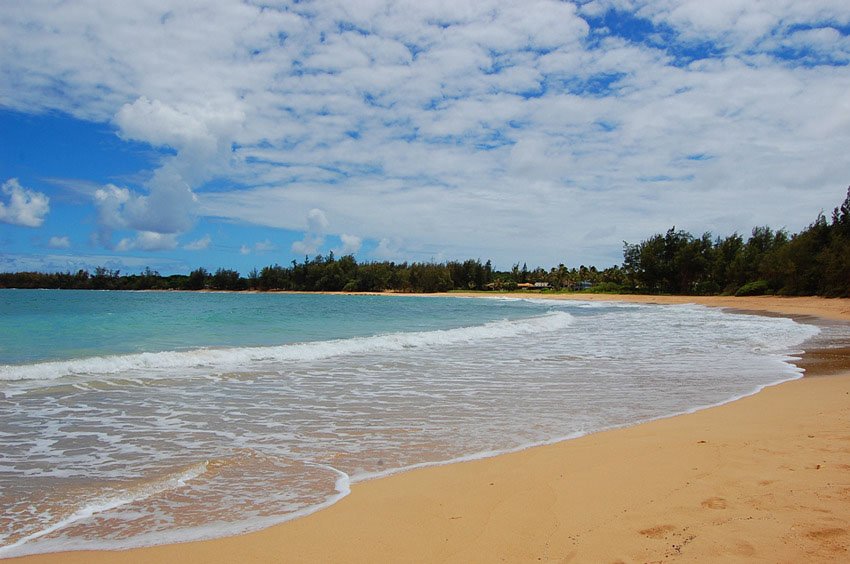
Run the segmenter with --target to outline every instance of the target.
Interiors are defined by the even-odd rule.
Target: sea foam
[[[183,351],[151,352],[46,362],[24,365],[0,365],[0,381],[42,380],[49,381],[68,376],[96,376],[120,374],[130,377],[155,377],[155,373],[177,369],[203,369],[206,373],[231,371],[251,365],[319,360],[338,356],[398,351],[404,349],[439,346],[518,336],[564,329],[572,323],[573,317],[568,312],[556,311],[527,319],[498,321],[475,326],[452,329],[417,332],[403,332],[363,337],[299,343],[265,347],[205,348]]]
[[[119,494],[88,501],[68,515],[6,545],[0,546],[0,557],[13,556],[16,549],[37,539],[81,521],[88,519],[97,514],[106,512],[134,502],[142,501],[154,495],[169,490],[184,487],[188,481],[195,479],[204,474],[207,469],[207,461],[190,466],[183,471],[123,492]]]
[[[15,554],[87,548],[120,548],[237,534],[307,514],[346,496],[350,483],[420,467],[491,456],[718,404],[801,374],[788,360],[819,329],[790,320],[735,314],[697,306],[658,306],[538,301],[478,301],[494,309],[493,320],[509,309],[525,318],[474,324],[463,328],[382,334],[263,347],[212,348],[67,360],[26,366],[4,366],[0,389],[25,391],[4,401],[0,416],[0,462],[26,519],[13,518]],[[172,475],[170,469],[209,459],[206,471],[177,490],[146,497],[131,486],[126,493],[102,490],[102,483],[135,484],[138,476]],[[67,491],[62,515],[45,515],[39,508],[44,483],[62,493],[64,475],[88,486],[88,502]],[[420,300],[421,317],[411,319],[410,327],[435,327],[431,320],[437,300]]]

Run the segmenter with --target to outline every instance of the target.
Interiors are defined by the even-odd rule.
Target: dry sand
[[[845,360],[828,356],[827,361],[814,363],[807,378],[768,388],[756,395],[715,408],[485,460],[419,470],[355,485],[351,495],[332,507],[296,521],[238,537],[118,552],[80,552],[26,557],[22,562],[200,562],[628,562],[689,561],[850,562],[850,375]],[[850,321],[850,300],[767,298],[646,298],[631,296],[622,299],[669,303],[698,302],[716,306]],[[578,299],[612,299],[608,297],[580,295]]]

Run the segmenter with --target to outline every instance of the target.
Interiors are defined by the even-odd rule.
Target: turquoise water
[[[727,401],[800,374],[788,361],[818,329],[786,319],[734,314],[698,306],[659,306],[522,299],[469,299],[446,297],[40,291],[0,290],[0,557],[59,550],[129,547],[223,536],[254,530],[323,508],[347,494],[352,483],[416,467],[486,456],[683,412]]]
[[[0,364],[20,364],[126,353],[173,351],[205,347],[267,346],[310,341],[323,341],[406,331],[427,331],[477,325],[500,319],[516,319],[533,313],[528,305],[522,302],[500,301],[495,305],[477,300],[430,297],[427,309],[423,309],[421,298],[411,297],[223,293],[0,290]]]

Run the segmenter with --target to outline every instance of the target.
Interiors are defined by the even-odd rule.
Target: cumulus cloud
[[[120,135],[126,138],[144,141],[156,146],[169,146],[175,148],[183,148],[198,145],[212,150],[217,141],[200,118],[162,103],[158,100],[150,100],[144,95],[132,103],[124,104],[115,115],[114,122],[119,128]]]
[[[329,226],[329,223],[324,212],[321,209],[315,208],[309,211],[307,215],[307,229],[302,240],[294,242],[291,247],[292,251],[299,254],[308,255],[316,254],[324,243],[326,230]]]
[[[168,206],[165,214],[161,215],[156,212],[156,204],[162,204],[162,193],[155,197],[140,194],[128,188],[109,184],[95,190],[93,194],[93,201],[98,214],[98,230],[93,236],[93,241],[107,248],[113,248],[112,233],[116,230],[137,230],[139,240],[151,240],[151,233],[169,236],[162,239],[176,240],[173,236],[189,226],[176,206]],[[123,239],[116,249],[127,248],[131,239]],[[165,225],[170,220],[177,223],[170,225]]]
[[[156,168],[147,175],[147,179],[134,187],[106,184],[91,191],[92,199],[98,214],[98,227],[92,237],[93,243],[113,249],[112,234],[116,229],[136,231],[138,240],[148,244],[150,236],[143,233],[157,233],[163,235],[160,241],[167,241],[191,228],[196,218],[197,198],[192,189],[221,174],[230,166],[230,144],[244,117],[237,103],[215,105],[207,100],[191,104],[173,106],[142,96],[134,101],[123,104],[117,111],[112,121],[117,128],[118,135],[124,139],[145,142],[155,147],[166,147],[174,150],[174,154],[167,154],[161,158]],[[124,246],[132,244],[126,239]]]
[[[117,112],[113,121],[121,137],[145,142],[157,147],[169,147],[176,150],[176,154],[164,157],[141,191],[109,185],[96,192],[95,199],[100,215],[102,230],[108,230],[118,227],[170,235],[182,233],[192,227],[197,199],[192,189],[226,170],[229,157],[229,144],[244,117],[236,103],[223,109],[208,104],[177,107],[142,96],[133,102],[124,104]]]
[[[505,266],[514,261],[608,263],[619,262],[622,239],[635,240],[672,226],[726,233],[765,223],[797,229],[842,197],[847,175],[845,154],[850,138],[849,12],[844,0],[724,0],[620,0],[451,3],[383,0],[355,4],[330,0],[261,5],[233,0],[206,6],[157,0],[125,6],[79,3],[43,4],[36,0],[6,8],[0,36],[2,74],[0,104],[18,111],[62,110],[84,119],[113,123],[120,137],[166,149],[138,185],[105,185],[95,194],[101,241],[109,243],[115,230],[158,233],[165,239],[187,232],[198,216],[214,216],[305,233],[290,249],[299,255],[319,252],[328,235],[340,235],[343,248],[356,248],[365,240],[378,243],[377,257],[483,256]],[[608,25],[612,13],[623,25]]]
[[[171,250],[177,248],[177,236],[174,234],[163,234],[155,232],[142,231],[132,238],[124,238],[119,241],[115,248],[118,251],[142,250],[143,251],[158,251]]]
[[[295,253],[301,255],[312,255],[318,253],[324,241],[324,238],[310,236],[306,236],[305,239],[291,243],[291,250]]]
[[[335,253],[343,256],[356,254],[360,249],[362,245],[362,239],[357,236],[343,233],[339,235],[342,245],[342,246],[334,250]]]
[[[183,246],[184,250],[196,251],[208,249],[212,241],[211,236],[207,233],[204,237],[188,243]]]
[[[196,199],[189,186],[180,180],[179,175],[173,175],[171,183],[165,182],[164,177],[170,175],[164,166],[155,176],[156,188],[152,188],[149,193],[143,194],[125,187],[120,187],[110,184],[96,190],[93,198],[94,204],[98,212],[99,226],[98,238],[104,246],[110,247],[112,230],[127,229],[143,232],[150,232],[171,236],[179,234],[189,229],[193,222],[192,212]]]
[[[94,201],[99,214],[100,224],[109,229],[116,229],[126,227],[126,222],[124,218],[124,207],[131,197],[131,192],[127,189],[110,184],[98,189],[94,192]]]
[[[270,240],[266,239],[266,240],[259,242],[255,243],[254,248],[257,252],[266,252],[271,251],[276,249],[276,247]]]
[[[43,193],[22,187],[17,178],[11,178],[4,182],[0,190],[8,199],[5,203],[0,199],[0,221],[11,224],[29,227],[41,227],[49,210],[49,198]]]
[[[242,245],[240,248],[240,254],[245,255],[251,254],[252,252],[257,253],[264,253],[276,250],[277,247],[270,240],[266,239],[267,240],[256,242],[252,246],[246,245]]]
[[[52,236],[48,242],[48,247],[56,249],[65,249],[70,248],[71,244],[68,236]]]
[[[407,259],[403,250],[402,251],[403,243],[399,240],[392,240],[388,238],[382,238],[378,243],[377,247],[371,253],[374,258],[379,260],[396,261],[403,261]]]

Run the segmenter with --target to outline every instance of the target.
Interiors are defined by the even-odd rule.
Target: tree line
[[[623,264],[600,270],[593,266],[567,267],[563,264],[547,269],[516,263],[507,271],[496,271],[489,260],[484,263],[479,259],[443,262],[358,262],[351,254],[338,258],[331,253],[293,262],[286,266],[276,264],[253,270],[243,277],[237,270],[219,268],[214,271],[199,267],[188,274],[163,276],[147,267],[141,274],[121,275],[120,271],[99,267],[92,274],[88,271],[49,273],[28,272],[0,273],[0,288],[36,288],[126,290],[322,291],[377,292],[383,291],[432,293],[456,290],[513,290],[532,287],[546,291],[581,290],[600,292],[685,294],[727,294],[748,295],[772,293],[790,295],[850,296],[850,192],[848,188],[847,197],[828,219],[821,212],[814,222],[801,232],[790,236],[782,229],[775,231],[769,227],[755,227],[746,241],[738,233],[722,238],[706,233],[699,237],[674,228],[635,244],[624,243]]]
[[[351,254],[337,258],[331,252],[326,256],[305,257],[303,262],[292,261],[287,267],[276,264],[253,270],[243,277],[237,270],[221,268],[214,271],[199,267],[188,274],[163,276],[149,268],[139,274],[122,275],[120,271],[99,267],[92,273],[87,271],[51,273],[28,272],[0,273],[0,288],[92,289],[97,290],[167,290],[274,291],[415,292],[432,293],[456,290],[515,290],[525,285],[544,283],[548,290],[576,289],[582,284],[600,286],[606,284],[619,290],[625,279],[619,266],[600,271],[593,267],[567,268],[562,264],[547,271],[541,268],[530,269],[525,265],[515,264],[510,271],[496,271],[489,260],[483,263],[478,259],[440,263],[428,262],[372,262],[358,263]]]
[[[784,230],[775,231],[768,227],[755,227],[746,241],[737,233],[724,238],[713,238],[709,232],[698,237],[674,228],[636,244],[625,243],[623,269],[633,291],[644,293],[754,295],[758,294],[815,295],[834,297],[850,297],[850,188],[844,202],[833,210],[830,220],[821,212],[813,223],[799,233],[790,235]]]
[[[276,264],[253,270],[243,277],[237,270],[222,268],[212,271],[199,267],[188,274],[163,276],[149,268],[139,274],[122,275],[120,271],[99,267],[92,273],[87,271],[50,273],[28,272],[0,273],[0,288],[90,289],[95,290],[211,290],[234,291],[254,290],[261,291],[287,290],[292,291],[340,291],[361,292],[378,291],[417,292],[443,292],[455,289],[485,290],[496,276],[489,261],[484,265],[478,259],[461,262],[435,263],[380,262],[358,263],[351,254],[337,259],[331,252],[327,256],[305,257],[303,262],[292,261],[291,265],[286,267]]]

